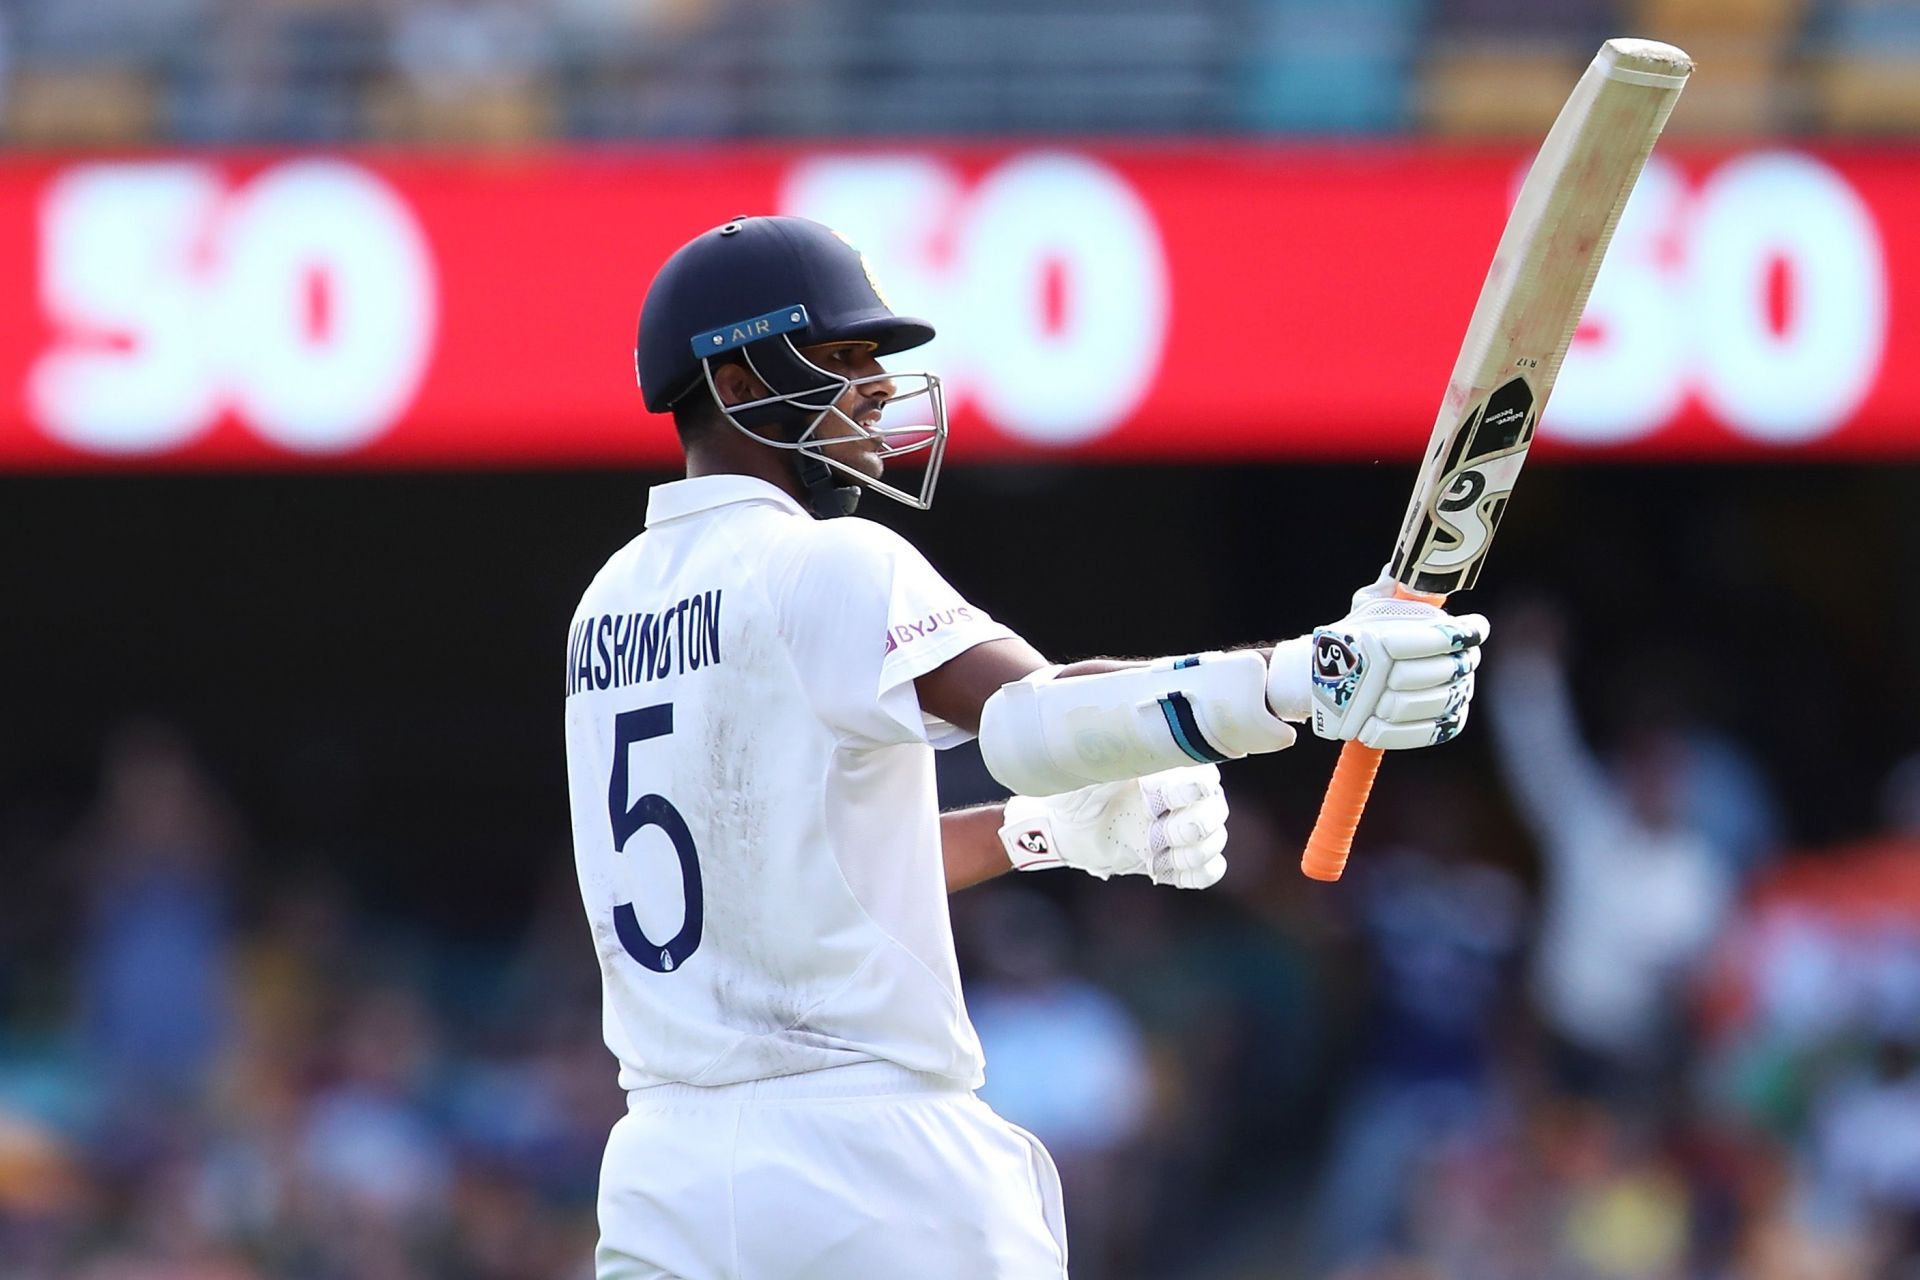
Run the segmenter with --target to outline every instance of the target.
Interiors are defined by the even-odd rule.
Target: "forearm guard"
[[[1268,666],[1261,653],[1245,650],[1162,659],[1146,666],[1095,675],[1057,678],[1052,668],[1002,687],[985,703],[978,737],[984,760],[993,777],[1018,795],[1045,796],[1200,762],[1217,762],[1282,749],[1294,742],[1294,729],[1272,713],[1267,700]]]

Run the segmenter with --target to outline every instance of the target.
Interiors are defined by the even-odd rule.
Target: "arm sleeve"
[[[1564,670],[1550,657],[1512,653],[1489,665],[1492,687],[1488,705],[1494,749],[1516,807],[1550,854],[1558,854],[1579,843],[1577,836],[1617,820],[1618,812],[1611,788],[1581,736]]]
[[[921,711],[913,682],[972,647],[1015,634],[962,597],[910,544],[885,527],[851,517],[820,523],[774,601],[792,657],[821,719],[840,736],[873,746],[918,742],[944,748],[967,740],[971,735]]]

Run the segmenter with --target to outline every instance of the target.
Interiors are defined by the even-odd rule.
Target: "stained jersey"
[[[603,1030],[627,1090],[665,1082],[722,1085],[877,1059],[978,1086],[982,1056],[962,1000],[945,896],[932,751],[968,736],[921,711],[912,681],[974,645],[1013,634],[963,599],[906,541],[859,518],[816,521],[779,488],[745,476],[710,476],[663,484],[650,493],[646,531],[611,558],[586,591],[569,630],[566,667],[566,744],[577,870],[604,982]]]

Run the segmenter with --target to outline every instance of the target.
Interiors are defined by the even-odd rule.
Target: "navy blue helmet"
[[[674,253],[660,269],[648,291],[640,320],[636,364],[647,409],[661,413],[701,379],[701,358],[711,352],[694,353],[691,338],[797,305],[806,307],[806,323],[792,334],[798,346],[853,339],[873,342],[880,357],[922,345],[934,337],[933,327],[923,320],[895,315],[880,294],[861,253],[825,225],[794,216],[742,217],[695,237]]]
[[[794,216],[740,217],[693,238],[673,254],[657,273],[644,301],[636,346],[636,370],[647,409],[662,413],[693,394],[717,398],[710,367],[715,358],[741,361],[771,392],[751,403],[720,406],[728,422],[762,445],[792,451],[802,481],[821,516],[850,512],[860,488],[832,484],[831,471],[918,508],[928,506],[944,452],[946,425],[940,381],[929,374],[883,375],[893,388],[887,416],[898,418],[901,403],[924,399],[930,422],[909,426],[855,423],[835,406],[846,390],[881,378],[852,379],[827,371],[801,355],[801,347],[848,340],[870,343],[875,357],[894,354],[930,342],[935,332],[927,321],[894,314],[863,255],[829,227]],[[819,437],[821,426],[833,418],[878,444],[883,460],[925,451],[927,464],[917,495],[864,475],[822,451],[845,434]]]

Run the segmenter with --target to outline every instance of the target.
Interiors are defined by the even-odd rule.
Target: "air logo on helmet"
[[[834,236],[855,252],[860,262],[868,284],[880,302],[891,311],[894,307],[882,286],[867,256],[845,235],[836,229],[828,228]]]
[[[803,329],[808,321],[806,307],[796,304],[763,315],[739,321],[694,335],[690,343],[696,355],[702,358],[743,346],[762,339]]]
[[[748,323],[744,326],[736,326],[726,339],[729,344],[736,345],[752,341],[760,337],[771,336],[771,323],[765,319],[759,319]],[[721,340],[716,334],[714,341],[717,346]]]

